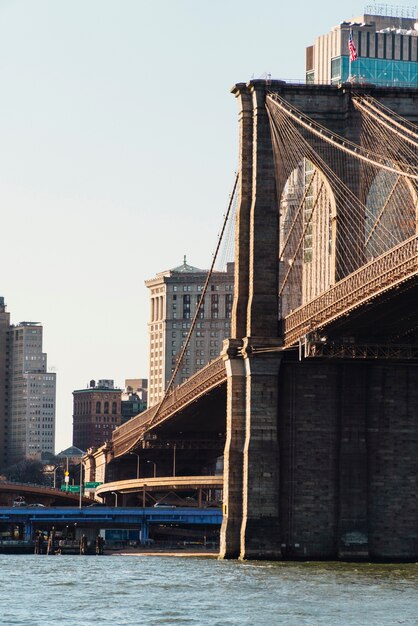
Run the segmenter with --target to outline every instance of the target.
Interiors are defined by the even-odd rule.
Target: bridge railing
[[[417,262],[418,256],[418,236],[415,235],[394,248],[366,264],[305,305],[303,305],[284,318],[284,342],[287,347],[294,344],[305,334],[330,322],[351,310],[362,303],[417,274],[418,268]]]
[[[220,384],[226,379],[226,373],[224,363],[222,358],[218,357],[189,378],[187,381],[170,392],[164,400],[161,406],[157,405],[151,407],[142,413],[128,421],[113,432],[112,439],[114,446],[119,446],[128,439],[130,440],[137,436],[139,437],[150,425],[153,421],[156,414],[155,424],[164,420],[168,415],[189,403],[203,393]]]

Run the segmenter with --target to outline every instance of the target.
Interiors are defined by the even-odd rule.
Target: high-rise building
[[[306,79],[308,83],[324,84],[335,84],[350,81],[357,83],[370,83],[385,86],[418,86],[418,24],[416,18],[416,8],[409,8],[378,4],[366,8],[374,13],[368,12],[350,21],[343,21],[328,33],[317,37],[314,44],[306,49]],[[358,59],[350,61],[349,46],[350,30]]]
[[[147,405],[148,379],[125,379],[125,389],[121,397],[121,403],[122,423],[126,422],[146,409]]]
[[[149,351],[149,374],[148,405],[152,406],[161,399],[170,380],[189,330],[202,294],[208,271],[188,265],[185,257],[183,264],[172,269],[159,273],[155,277],[145,282],[150,292]],[[203,304],[199,312],[194,334],[189,344],[174,383],[179,385],[209,362],[219,356],[224,339],[230,336],[230,327],[232,311],[234,276],[234,263],[228,263],[226,271],[217,271],[213,272]]]
[[[102,380],[91,380],[88,388],[73,391],[73,445],[85,451],[89,448],[101,446],[106,441],[110,439],[114,429],[121,425],[121,396],[122,390],[114,387],[114,381],[110,379]]]
[[[7,398],[7,415],[5,431],[5,463],[12,464],[24,458],[41,458],[43,452],[54,453],[55,435],[56,374],[47,371],[47,355],[42,351],[43,335],[43,328],[39,322],[22,322],[16,326],[10,325],[7,332],[6,361],[6,372],[5,383]]]
[[[0,297],[0,468],[6,464],[7,452],[7,440],[6,436],[7,430],[8,404],[9,391],[8,374],[9,356],[8,333],[10,326],[10,315],[6,310],[6,306],[4,302],[4,297]]]

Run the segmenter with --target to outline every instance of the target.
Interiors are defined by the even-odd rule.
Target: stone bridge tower
[[[418,383],[418,370],[415,364],[402,365],[385,362],[369,364],[301,361],[281,349],[278,288],[279,276],[278,244],[280,233],[278,202],[288,174],[277,176],[268,115],[265,104],[267,90],[282,92],[288,101],[338,134],[356,141],[359,131],[358,115],[352,108],[350,86],[287,85],[281,81],[254,80],[247,84],[239,83],[232,90],[239,104],[240,140],[240,166],[239,199],[236,231],[235,286],[231,339],[224,342],[223,355],[227,372],[227,436],[225,454],[224,518],[221,532],[221,557],[228,558],[280,559],[292,557],[311,558],[368,557],[384,558],[390,551],[385,550],[379,511],[390,504],[388,494],[399,493],[398,479],[391,475],[387,493],[379,489],[379,472],[385,472],[379,446],[385,446],[395,468],[397,447],[402,440],[405,421],[375,434],[380,419],[373,394],[380,388],[388,403],[393,402],[400,390],[409,389],[408,400],[401,400],[403,415],[409,415],[407,440],[418,437],[418,428],[411,392]],[[414,525],[418,511],[417,497],[410,488],[403,485],[403,513],[387,525],[386,534],[396,533],[399,541],[392,539],[392,553],[401,558],[418,554],[418,540]],[[386,105],[396,107],[401,115],[416,111],[417,97],[410,94],[399,100],[399,94],[386,93]],[[404,461],[408,472],[417,479],[417,445],[406,444]],[[382,385],[396,370],[399,383],[387,391]],[[340,211],[344,212],[344,199],[340,198]],[[335,280],[340,279],[337,265]],[[357,178],[351,170],[350,180]],[[375,489],[375,497],[368,496]]]

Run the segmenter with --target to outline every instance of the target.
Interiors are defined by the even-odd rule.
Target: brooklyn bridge
[[[232,91],[238,101],[240,142],[235,227],[235,278],[231,333],[220,356],[179,387],[168,390],[162,401],[114,431],[113,438],[98,449],[90,449],[85,458],[86,480],[102,482],[96,493],[106,500],[117,494],[121,503],[146,507],[149,495],[159,489],[199,491],[199,507],[218,494],[223,506],[220,553],[223,558],[418,560],[418,243],[417,226],[418,188],[418,90],[346,83],[338,86],[290,84],[280,81],[255,80],[235,85]]]

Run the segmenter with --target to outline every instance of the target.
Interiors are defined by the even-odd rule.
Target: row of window
[[[174,322],[172,323],[172,327],[173,329],[182,328],[190,328],[190,322],[184,322],[180,323]],[[211,322],[210,324],[210,328],[217,328],[222,327],[222,322]],[[207,323],[197,322],[196,325],[197,328],[207,328]],[[230,322],[224,322],[224,328],[226,329],[230,328]]]
[[[180,289],[180,285],[173,285],[173,293],[181,290],[184,292],[189,292],[194,291],[194,285],[187,284],[189,285],[183,285]],[[213,285],[209,285],[209,290],[213,292],[214,291],[219,291],[221,286],[222,285],[216,284],[217,285],[211,284]],[[225,291],[233,291],[233,284],[225,284],[224,287]],[[199,293],[203,291],[204,285],[197,285],[196,289]]]
[[[210,331],[210,337],[214,338],[218,338],[220,334],[218,331]],[[177,333],[176,331],[172,331],[172,338],[176,338],[177,337]],[[186,332],[182,332],[181,335],[184,340],[187,336],[187,334]],[[206,336],[201,332],[200,337],[201,336]]]
[[[183,319],[191,319],[192,313],[192,305],[193,303],[190,295],[184,295],[182,299],[182,315]],[[219,307],[220,303],[218,294],[212,294],[210,300],[210,317],[216,320],[219,316]],[[233,298],[232,294],[227,294],[225,297],[225,318],[231,318],[232,314],[232,308]],[[177,302],[176,295],[173,295],[172,308],[172,317],[177,319]],[[204,300],[200,305],[198,316],[199,319],[204,319],[206,310],[205,307],[206,304]],[[196,296],[194,310],[198,308],[200,301],[200,296]]]
[[[87,414],[91,413],[91,402],[76,402],[74,405],[74,409],[76,414]],[[109,401],[103,401],[103,412],[102,409],[102,402],[97,400],[95,408],[95,414],[100,413],[109,414],[110,410],[110,405]],[[113,401],[111,404],[111,414],[117,414],[117,402]]]

